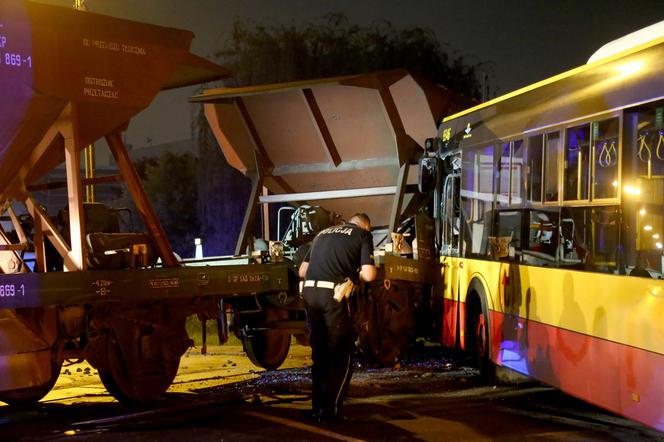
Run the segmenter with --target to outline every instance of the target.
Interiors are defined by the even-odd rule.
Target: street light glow
[[[640,195],[641,191],[641,189],[637,187],[634,187],[629,185],[625,185],[624,188],[624,192],[631,195]]]

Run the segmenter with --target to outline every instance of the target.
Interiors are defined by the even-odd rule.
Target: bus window
[[[468,253],[486,255],[489,231],[491,225],[490,221],[494,198],[494,160],[494,145],[489,145],[481,148],[470,148],[463,151],[462,160],[461,194],[462,206],[468,229],[467,241],[471,241],[464,248]]]
[[[664,101],[641,106],[625,112],[622,163],[622,192],[624,232],[622,240],[625,251],[625,271],[629,274],[640,276],[664,277],[664,258],[662,254],[664,247]]]
[[[606,206],[604,207],[574,207],[564,208],[561,215],[559,232],[560,238],[560,245],[558,251],[559,265],[587,270],[595,272],[616,273],[621,258],[622,250],[618,243],[619,217],[618,206]]]
[[[630,170],[622,170],[627,173],[627,178],[633,178],[637,176],[641,179],[661,181],[664,173],[664,101],[658,104],[646,106],[631,112],[626,112],[625,119],[625,155],[623,161],[624,165],[629,165]]]
[[[502,143],[500,146],[500,156],[497,161],[496,169],[498,172],[496,180],[497,207],[507,207],[509,203],[510,164],[511,143]]]
[[[492,234],[494,235],[489,238],[489,242],[492,249],[492,257],[498,259],[513,259],[521,253],[521,235],[523,210],[509,210],[507,211],[498,211],[494,216],[495,225]]]
[[[512,206],[521,207],[523,203],[523,196],[526,190],[525,183],[525,178],[523,173],[524,169],[524,144],[522,140],[518,140],[513,142],[512,150],[511,167],[510,203]]]
[[[558,224],[559,213],[555,211],[531,210],[529,213],[528,237],[522,252],[522,262],[529,265],[550,266],[556,266],[556,252],[558,244]]]
[[[527,150],[527,164],[526,187],[528,198],[528,200],[534,203],[542,203],[542,169],[543,165],[542,161],[543,135],[538,135],[530,137],[529,136]]]
[[[567,244],[565,258],[570,262],[577,259],[584,263],[586,270],[610,273],[615,273],[618,267],[619,256],[618,235],[618,230],[619,211],[617,206],[608,206],[604,207],[576,207],[566,209],[563,216],[569,223],[573,223],[574,229],[574,238],[567,238],[573,242]],[[565,228],[571,233],[571,224]]]
[[[617,117],[592,123],[592,138],[594,161],[593,199],[617,198],[618,184],[618,135],[619,121]]]
[[[566,135],[566,143],[564,153],[564,198],[566,201],[573,200],[588,200],[588,183],[590,164],[590,124],[583,125],[567,129]]]
[[[584,269],[588,251],[586,245],[587,238],[584,231],[583,216],[577,216],[579,213],[583,215],[588,208],[562,208],[559,231],[558,260],[560,266],[577,268],[578,269]]]
[[[545,182],[544,187],[544,197],[545,202],[558,202],[558,193],[559,184],[558,182],[559,172],[560,137],[558,132],[554,132],[546,135],[545,142],[545,159],[544,178]]]

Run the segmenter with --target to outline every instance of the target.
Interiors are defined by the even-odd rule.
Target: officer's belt
[[[330,289],[334,289],[335,283],[330,281],[308,280],[307,279],[304,283],[304,287],[314,287]]]

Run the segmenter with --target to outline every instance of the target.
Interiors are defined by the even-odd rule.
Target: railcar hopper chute
[[[205,82],[229,76],[226,70],[190,53],[191,32],[129,21],[75,10],[24,1],[0,0],[0,180],[0,207],[11,216],[19,241],[11,240],[3,231],[0,235],[0,267],[3,273],[0,288],[0,400],[15,403],[36,401],[47,392],[55,381],[66,349],[55,344],[71,327],[86,331],[84,307],[66,308],[66,304],[110,294],[108,275],[75,272],[81,276],[46,273],[45,242],[50,241],[61,256],[66,271],[84,271],[88,265],[85,237],[85,220],[81,194],[80,152],[87,145],[105,136],[118,163],[121,173],[145,223],[151,242],[167,267],[179,265],[130,162],[121,135],[131,118],[147,106],[160,90]],[[69,225],[67,235],[60,232],[30,193],[32,184],[64,160],[66,166]],[[27,247],[26,239],[12,207],[13,202],[23,202],[34,223],[35,273],[19,275],[30,272],[17,253]],[[157,373],[156,389],[149,381],[135,387],[111,375],[109,379],[122,395],[137,399],[149,399],[170,386],[171,372],[161,376]],[[60,307],[49,306],[43,295],[62,294]],[[123,336],[117,336],[114,345],[119,346]]]
[[[258,204],[280,203],[319,206],[346,219],[356,212],[366,212],[388,240],[406,218],[413,217],[422,206],[430,202],[429,197],[417,191],[417,161],[424,152],[425,140],[434,132],[441,118],[471,105],[473,101],[402,69],[374,73],[278,84],[206,90],[191,101],[203,102],[206,118],[229,164],[252,180],[253,189],[236,249],[239,254],[247,246],[250,226]],[[365,337],[370,357],[386,363],[393,361],[413,327],[411,305],[418,303],[422,283],[431,285],[438,270],[433,264],[434,252],[430,249],[429,260],[403,259],[395,264],[395,256],[385,255],[384,279],[376,284],[374,297],[383,299],[386,310],[376,314],[393,316],[386,329]],[[391,306],[403,306],[401,316]],[[261,194],[261,187],[268,188],[270,195]]]

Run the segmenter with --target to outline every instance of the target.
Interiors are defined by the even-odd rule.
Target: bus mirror
[[[438,157],[421,157],[419,161],[418,186],[418,190],[423,193],[428,193],[435,189],[436,175],[439,163]]]
[[[435,152],[439,151],[443,148],[444,144],[444,143],[441,138],[437,137],[439,138],[429,138],[425,139],[424,148],[426,154],[432,154]]]
[[[424,146],[426,154],[427,153],[433,153],[436,148],[435,138],[426,138]]]

